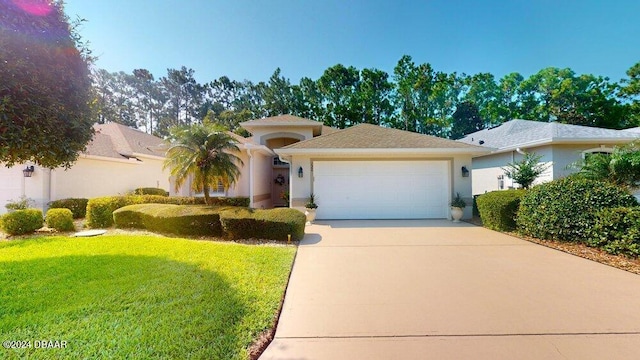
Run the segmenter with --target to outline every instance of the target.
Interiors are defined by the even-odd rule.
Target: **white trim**
[[[358,148],[354,149],[329,148],[323,149],[316,148],[302,149],[283,149],[275,149],[276,154],[281,156],[302,155],[344,155],[348,156],[367,155],[375,155],[379,156],[392,155],[423,155],[427,154],[432,155],[469,154],[490,154],[491,148],[479,149],[451,148],[376,148],[362,149]]]
[[[166,157],[150,155],[149,154],[135,153],[134,151],[133,156],[136,157],[140,157],[157,160],[165,160],[166,158]]]
[[[586,154],[597,153],[606,153],[610,154],[613,153],[614,149],[613,148],[605,147],[604,145],[600,145],[600,147],[588,149],[581,152],[581,157],[584,161]]]
[[[112,162],[125,163],[133,165],[137,165],[141,163],[141,162],[134,158],[122,159],[116,159],[118,158],[100,156],[92,155],[81,154],[80,157],[82,158],[95,160]]]

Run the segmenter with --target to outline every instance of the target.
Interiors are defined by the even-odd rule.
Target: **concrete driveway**
[[[465,223],[457,224],[442,220],[417,220],[413,221],[343,221],[323,222],[307,227],[307,235],[299,247],[275,338],[260,359],[636,359],[640,358],[640,276]]]

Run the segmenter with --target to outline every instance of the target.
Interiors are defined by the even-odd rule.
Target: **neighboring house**
[[[49,201],[72,197],[86,198],[122,194],[140,187],[156,187],[169,190],[169,172],[162,169],[164,158],[163,140],[159,138],[116,123],[94,125],[96,132],[92,140],[73,166],[67,170],[60,168],[51,170],[35,165],[31,177],[23,177],[23,169],[33,164],[22,164],[9,168],[0,166],[0,213],[5,213],[5,202],[25,196],[35,201],[35,206],[45,210]]]
[[[554,122],[549,123],[516,119],[504,123],[496,127],[482,130],[469,134],[459,141],[464,143],[482,146],[491,149],[491,153],[476,155],[473,159],[472,169],[473,177],[473,194],[476,195],[491,191],[519,187],[512,180],[505,176],[503,168],[509,163],[516,162],[522,159],[522,152],[535,153],[542,156],[541,161],[549,166],[547,171],[538,178],[535,183],[539,183],[564,177],[578,170],[571,165],[583,159],[589,153],[611,153],[615,145],[622,145],[640,138],[640,128],[622,130],[618,130],[563,124]]]

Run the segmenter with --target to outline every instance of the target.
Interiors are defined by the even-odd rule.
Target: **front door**
[[[288,205],[287,201],[283,199],[284,195],[288,195],[289,191],[289,167],[274,167],[272,174],[272,202],[274,207],[287,207]]]

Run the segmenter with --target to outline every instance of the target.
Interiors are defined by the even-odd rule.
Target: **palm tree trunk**
[[[203,187],[203,191],[206,205],[210,205],[209,187],[207,184],[204,184]]]

